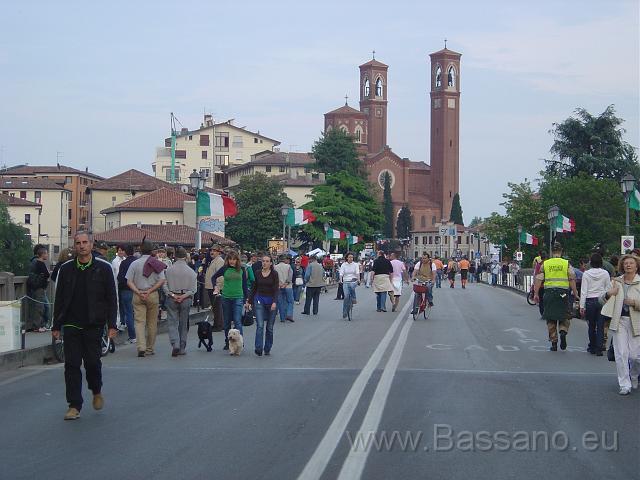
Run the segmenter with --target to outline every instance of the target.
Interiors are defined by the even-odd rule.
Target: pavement
[[[353,322],[341,320],[341,302],[333,300],[335,290],[321,296],[319,316],[303,316],[296,305],[293,324],[276,322],[272,356],[256,357],[252,350],[255,326],[245,328],[245,351],[237,358],[222,350],[223,334],[214,333],[214,352],[197,349],[196,329],[192,329],[186,357],[171,358],[167,335],[159,335],[154,357],[137,358],[134,345],[124,345],[103,359],[105,409],[93,412],[88,392],[81,419],[70,423],[62,420],[65,409],[63,371],[61,365],[29,367],[0,374],[1,478],[93,479],[352,479],[541,479],[638,478],[640,455],[640,391],[619,397],[614,363],[586,353],[587,331],[583,321],[574,319],[568,338],[568,351],[549,352],[545,323],[520,294],[473,283],[465,290],[444,288],[435,291],[435,305],[428,320],[410,318],[406,293],[399,312],[376,313],[374,292],[359,286]]]

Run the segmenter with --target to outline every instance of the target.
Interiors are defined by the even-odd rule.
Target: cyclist
[[[412,275],[412,281],[417,281],[426,283],[427,290],[426,293],[426,298],[430,307],[434,306],[433,299],[433,281],[435,278],[437,269],[435,263],[431,261],[430,255],[426,252],[423,252],[421,259],[414,267]],[[421,295],[423,294],[417,293],[415,295]]]
[[[358,264],[354,262],[354,254],[349,251],[346,255],[346,261],[340,266],[339,273],[339,280],[343,285],[344,292],[343,307],[343,319],[348,318],[348,310],[351,302],[354,306],[357,302],[356,297],[356,286],[359,282],[359,274],[360,270]]]

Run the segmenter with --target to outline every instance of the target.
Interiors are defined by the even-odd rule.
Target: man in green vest
[[[574,297],[578,298],[574,271],[566,259],[561,258],[562,248],[559,243],[554,243],[552,247],[552,257],[544,261],[535,281],[535,292],[534,301],[539,303],[539,291],[544,281],[544,310],[543,317],[546,321],[551,344],[550,351],[557,351],[558,335],[558,325],[559,323],[560,345],[561,351],[567,348],[566,338],[570,324],[570,288],[573,293]]]

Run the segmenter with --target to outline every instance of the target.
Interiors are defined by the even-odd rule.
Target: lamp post
[[[195,209],[195,224],[196,229],[195,246],[197,252],[199,252],[201,245],[201,233],[199,229],[197,210],[197,202],[198,192],[204,189],[205,184],[206,180],[203,173],[198,174],[198,173],[194,168],[193,171],[188,178],[189,178],[190,186],[194,189],[195,193],[196,204]]]
[[[549,208],[548,212],[549,228],[550,232],[549,245],[549,256],[551,259],[552,255],[553,231],[555,225],[555,221],[559,214],[559,207],[556,205],[554,205]]]
[[[283,221],[283,228],[282,235],[283,243],[285,247],[285,253],[289,251],[289,247],[288,242],[286,238],[286,220],[288,213],[289,208],[288,205],[284,204],[281,207],[281,213]]]
[[[626,174],[620,181],[621,188],[624,195],[626,207],[626,223],[625,225],[626,235],[629,236],[630,232],[629,205],[630,197],[633,192],[635,188],[635,178],[630,174]]]
[[[521,240],[522,226],[520,225],[519,224],[517,228],[518,234],[518,251],[522,250],[521,249]]]

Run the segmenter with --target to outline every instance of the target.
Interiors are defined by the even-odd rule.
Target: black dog
[[[199,340],[198,349],[203,344],[209,353],[213,350],[212,346],[213,342],[212,333],[212,327],[207,318],[205,321],[198,322],[198,332],[197,330]]]

